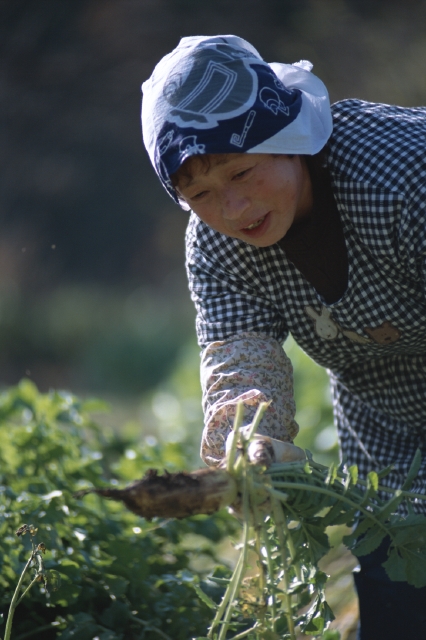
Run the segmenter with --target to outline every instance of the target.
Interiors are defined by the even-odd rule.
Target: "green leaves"
[[[321,524],[320,519],[317,519],[314,524],[302,523],[301,528],[303,532],[308,550],[310,562],[314,565],[317,564],[322,557],[327,554],[330,549],[329,540],[327,534]]]
[[[327,629],[329,630],[326,630],[323,636],[323,640],[340,640],[341,638],[340,632],[337,630],[333,630]]]
[[[425,571],[426,573],[426,551],[408,547],[398,548],[393,547],[391,551],[388,559],[383,565],[391,579],[397,581],[406,581],[418,588],[426,586]]]
[[[122,483],[142,476],[148,468],[184,468],[185,460],[182,448],[172,443],[163,449],[104,435],[94,423],[85,408],[101,408],[91,401],[87,405],[68,392],[40,393],[31,382],[26,381],[0,395],[0,618],[7,612],[18,578],[29,555],[31,546],[27,536],[17,538],[13,533],[24,522],[34,523],[47,550],[43,558],[46,569],[47,594],[43,582],[36,583],[18,606],[19,610],[13,621],[13,636],[17,637],[46,626],[42,634],[47,640],[62,639],[138,640],[144,637],[159,637],[181,640],[205,634],[211,617],[210,599],[218,601],[225,587],[204,582],[205,571],[192,569],[195,560],[208,566],[216,562],[215,544],[234,532],[238,526],[234,518],[223,512],[214,519],[202,516],[187,520],[147,522],[126,511],[119,505],[90,496],[77,502],[71,495],[82,486],[103,486],[114,472],[116,482]],[[205,593],[204,601],[199,600],[197,593]],[[130,458],[124,454],[129,448],[133,452]],[[22,588],[30,583],[30,575]]]
[[[370,471],[367,476],[368,488],[367,494],[373,494],[378,491],[379,483],[379,479],[378,474],[374,471]]]
[[[402,491],[408,491],[411,487],[420,469],[421,465],[421,453],[420,449],[417,449],[405,481],[402,487]]]
[[[300,624],[302,631],[308,635],[313,635],[317,636],[325,631],[330,623],[335,617],[331,609],[325,600],[322,592],[315,598],[311,607],[303,620],[301,620]]]
[[[388,559],[383,565],[391,579],[400,581],[404,580],[417,587],[422,587],[426,586],[426,531],[425,518],[420,515],[410,515],[406,519],[397,521],[393,523],[390,529],[392,538],[392,542]]]
[[[396,545],[412,544],[414,545],[425,546],[426,542],[426,530],[425,517],[422,515],[414,515],[414,514],[397,521],[392,524],[392,534]]]
[[[420,495],[412,495],[408,492],[420,468],[420,454],[416,453],[403,488],[394,491],[381,487],[380,480],[392,472],[392,467],[377,472],[372,470],[365,480],[359,478],[356,465],[346,469],[333,464],[328,468],[318,464],[308,454],[308,462],[283,465],[273,465],[263,473],[248,467],[245,475],[255,474],[253,485],[258,491],[262,485],[273,503],[281,505],[282,516],[274,509],[275,523],[269,522],[268,541],[262,551],[269,561],[265,564],[261,556],[258,564],[263,567],[266,579],[265,600],[272,603],[262,617],[262,637],[266,637],[264,629],[270,634],[279,633],[279,637],[296,638],[295,626],[305,634],[337,640],[339,633],[326,631],[334,615],[325,599],[324,590],[327,576],[318,569],[318,562],[329,550],[327,527],[344,524],[353,528],[352,533],[342,540],[355,555],[362,556],[374,552],[387,538],[389,542],[389,556],[384,566],[391,579],[405,581],[418,587],[426,586],[426,517],[414,514],[410,501],[422,499]],[[396,514],[402,503],[406,504],[409,515],[405,519]],[[309,608],[301,615],[297,616],[298,608],[309,604]],[[240,611],[237,603],[234,613]],[[262,527],[259,521],[254,527]]]
[[[383,541],[387,534],[386,529],[379,529],[372,527],[365,534],[359,537],[353,535],[349,536],[345,536],[343,539],[344,544],[357,556],[361,556],[369,554],[379,547],[382,541]]]
[[[71,495],[82,486],[101,486],[112,480],[121,483],[141,477],[149,468],[175,470],[186,466],[182,449],[173,443],[161,449],[102,434],[79,399],[67,392],[39,394],[34,385],[28,381],[0,395],[0,593],[0,616],[6,612],[16,582],[29,551],[28,535],[17,539],[13,533],[23,522],[33,522],[46,546],[45,562],[48,597],[37,583],[19,605],[22,615],[16,616],[14,633],[21,636],[40,626],[47,627],[46,640],[79,638],[113,640],[158,637],[177,639],[203,638],[227,588],[235,595],[221,608],[228,621],[209,633],[209,640],[241,637],[249,640],[295,638],[297,625],[307,635],[338,640],[327,628],[333,616],[324,596],[327,577],[317,565],[330,548],[327,527],[344,523],[354,528],[344,541],[356,555],[369,554],[389,536],[389,556],[383,566],[393,580],[406,580],[418,587],[426,585],[426,519],[411,510],[409,490],[419,470],[420,456],[417,452],[403,487],[385,500],[379,483],[392,469],[370,473],[365,481],[359,478],[357,468],[323,467],[310,458],[308,462],[273,466],[264,472],[240,464],[241,482],[248,482],[255,495],[260,489],[274,501],[274,517],[262,515],[254,528],[244,527],[251,566],[250,577],[244,578],[243,565],[237,565],[236,575],[217,561],[215,544],[235,533],[240,527],[236,519],[221,511],[213,518],[199,516],[187,520],[146,522],[112,503],[91,495],[77,502]],[[410,513],[405,519],[394,514],[404,502]],[[218,566],[213,575],[208,576],[206,567]],[[237,581],[241,586],[240,596],[234,591]]]
[[[360,556],[374,552],[387,536],[391,545],[390,555],[385,567],[389,574],[417,586],[426,586],[426,574],[424,570],[424,555],[426,548],[426,516],[413,514],[411,500],[418,500],[423,497],[416,494],[412,497],[408,490],[412,486],[421,464],[421,453],[417,450],[402,488],[384,493],[379,480],[392,472],[392,466],[380,472],[371,471],[365,480],[359,479],[356,467],[350,467],[347,471],[334,465],[329,468],[317,464],[309,457],[311,473],[307,475],[305,467],[293,465],[286,470],[283,466],[267,471],[276,492],[285,491],[286,499],[282,503],[294,520],[300,521],[296,531],[307,531],[306,543],[312,551],[311,562],[316,563],[325,550],[324,537],[328,526],[345,524],[354,528],[352,532],[342,540],[355,555]],[[404,502],[409,514],[406,518],[395,515]],[[383,495],[389,495],[388,500],[384,500]]]

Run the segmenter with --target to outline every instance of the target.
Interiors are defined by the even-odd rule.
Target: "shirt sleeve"
[[[238,401],[244,401],[244,426],[251,422],[260,403],[271,401],[259,426],[258,433],[291,443],[298,432],[298,426],[294,419],[295,409],[293,386],[292,365],[279,342],[268,335],[251,332],[244,332],[224,340],[210,343],[203,351],[201,361],[201,381],[203,393],[203,407],[205,415],[205,423],[201,446],[201,458],[210,466],[217,466],[224,457],[226,439],[232,429]]]
[[[186,264],[189,287],[196,310],[196,326],[198,342],[203,349],[211,342],[222,340],[241,332],[255,332],[264,333],[283,343],[288,334],[285,322],[270,294],[270,283],[278,277],[280,263],[266,252],[233,238],[227,237],[211,229],[192,214],[186,236]]]

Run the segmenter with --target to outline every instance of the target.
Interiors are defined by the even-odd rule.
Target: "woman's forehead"
[[[236,154],[230,153],[225,153],[223,154],[202,154],[192,156],[186,159],[174,176],[174,183],[183,187],[187,187],[195,177],[201,174],[207,175],[214,166],[225,165],[233,160],[237,157],[246,156],[249,154],[241,153]]]
[[[219,154],[205,154],[195,155],[188,158],[183,163],[182,167],[193,167],[199,170],[200,168],[205,167],[209,168],[214,166],[226,164],[232,160],[236,156],[244,156],[247,154],[241,153],[236,154],[228,153],[223,153]]]

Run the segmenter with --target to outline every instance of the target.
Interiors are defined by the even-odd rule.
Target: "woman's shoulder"
[[[392,126],[403,126],[406,122],[418,124],[421,126],[426,126],[426,106],[408,107],[382,103],[377,103],[356,99],[344,99],[331,104],[334,127],[351,123],[357,123],[359,127],[368,126],[371,122],[381,123],[388,123],[392,122]]]
[[[333,132],[328,144],[328,161],[331,172],[335,175],[343,175],[351,180],[368,183],[404,194],[407,190],[424,185],[426,176],[426,155],[424,151],[424,143],[426,132],[426,107],[407,107],[367,102],[360,100],[343,100],[332,105],[333,123]]]

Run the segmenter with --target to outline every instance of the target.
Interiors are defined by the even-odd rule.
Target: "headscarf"
[[[266,63],[252,45],[237,36],[199,36],[182,38],[178,46],[158,63],[149,79],[143,83],[142,121],[143,139],[151,161],[162,183],[171,196],[181,205],[170,178],[189,156],[199,154],[234,153],[299,154],[313,155],[322,149],[331,134],[332,124],[330,105],[326,86],[311,72],[312,64],[304,60],[294,64]]]

